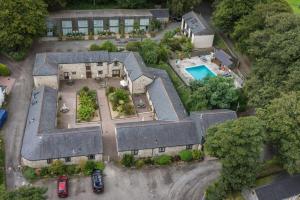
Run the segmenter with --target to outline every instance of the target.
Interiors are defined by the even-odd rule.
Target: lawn
[[[300,14],[300,0],[287,0],[287,1],[290,5],[292,8],[294,12],[294,13],[299,14]]]

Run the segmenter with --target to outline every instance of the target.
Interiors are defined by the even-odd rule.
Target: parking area
[[[219,163],[215,161],[205,161],[199,163],[175,165],[171,166],[157,168],[137,170],[132,170],[117,166],[111,163],[106,166],[104,179],[105,187],[104,193],[100,194],[95,194],[92,192],[91,181],[90,177],[80,177],[70,179],[69,195],[69,199],[76,200],[82,200],[84,199],[91,200],[101,199],[110,200],[126,199],[135,200],[201,200],[206,187],[219,176],[219,171],[221,167]],[[48,187],[47,195],[49,200],[53,200],[58,199],[56,192],[56,179],[48,179],[36,182],[34,185],[39,186]]]

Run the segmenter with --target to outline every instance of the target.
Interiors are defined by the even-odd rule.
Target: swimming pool
[[[198,80],[202,80],[207,77],[214,77],[217,75],[209,69],[204,65],[200,65],[200,66],[189,67],[185,68],[186,71],[192,76],[193,76],[194,79]]]

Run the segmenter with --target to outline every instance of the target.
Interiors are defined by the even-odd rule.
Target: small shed
[[[8,112],[6,110],[2,109],[0,109],[0,128],[2,128],[8,116]]]
[[[231,55],[230,55],[223,50],[221,49],[215,49],[214,52],[214,57],[212,61],[216,64],[221,67],[223,66],[231,68],[235,67],[234,66],[234,60]]]

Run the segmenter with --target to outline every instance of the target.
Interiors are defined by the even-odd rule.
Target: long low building
[[[74,32],[79,32],[85,35],[94,34],[92,35],[97,35],[103,32],[122,33],[120,32],[129,33],[138,28],[147,32],[150,30],[151,21],[155,19],[163,23],[169,23],[169,9],[100,9],[98,10],[64,10],[56,12],[50,13],[47,19],[47,37],[62,35],[62,36],[70,34]]]
[[[75,164],[82,160],[86,160],[90,159],[95,160],[102,160],[103,149],[102,140],[102,129],[98,126],[82,128],[64,129],[56,129],[57,119],[57,90],[46,86],[42,86],[33,90],[30,103],[21,152],[23,164],[32,167],[41,167],[46,166],[56,160],[61,160],[67,164]]]

